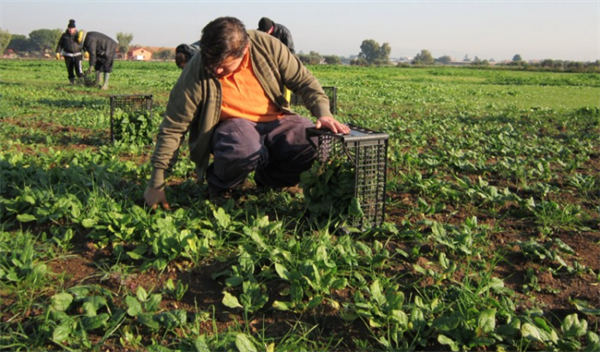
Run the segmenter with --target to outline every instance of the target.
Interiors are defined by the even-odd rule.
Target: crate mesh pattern
[[[351,126],[351,133],[347,135],[332,133],[312,128],[307,131],[308,137],[318,136],[317,154],[319,162],[324,163],[329,159],[340,156],[345,157],[354,167],[355,172],[354,195],[359,201],[363,212],[363,217],[355,220],[352,226],[363,229],[380,226],[384,222],[385,210],[386,176],[387,168],[388,134],[380,133],[355,126]]]
[[[330,109],[331,113],[335,115],[337,112],[337,87],[333,86],[325,86],[327,87],[322,87],[325,93],[328,97],[330,102]],[[293,94],[292,93],[290,105],[303,105],[303,103],[302,99],[299,95]]]
[[[115,111],[119,109],[131,115],[140,115],[147,114],[151,119],[152,117],[153,95],[110,95],[110,119],[111,141],[114,143],[118,138],[115,128]]]

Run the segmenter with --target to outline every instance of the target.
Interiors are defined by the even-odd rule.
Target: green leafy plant
[[[138,111],[126,111],[116,108],[112,116],[112,131],[114,139],[123,143],[132,144],[137,144],[146,145],[151,144],[156,133],[156,124],[152,117],[152,113],[146,110]]]
[[[331,158],[323,163],[315,161],[310,169],[301,174],[301,179],[300,186],[303,190],[306,205],[311,217],[318,219],[328,219],[333,222],[345,219],[349,217],[362,217],[363,214],[360,206],[360,202],[354,195],[354,168],[350,162],[340,156]]]

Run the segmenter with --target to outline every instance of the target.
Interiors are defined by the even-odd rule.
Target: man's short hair
[[[202,36],[200,42],[200,52],[204,66],[208,67],[219,64],[229,57],[239,58],[243,56],[245,48],[249,41],[249,38],[244,25],[239,19],[232,17],[220,17],[207,24],[202,31]]]
[[[259,22],[258,30],[263,32],[267,32],[274,26],[274,22],[270,19],[266,17],[264,17],[260,19]]]

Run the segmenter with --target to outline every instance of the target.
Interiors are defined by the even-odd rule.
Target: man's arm
[[[190,69],[184,71],[171,91],[163,120],[160,125],[155,148],[151,160],[153,170],[144,197],[149,207],[158,204],[168,207],[167,199],[164,194],[165,180],[167,171],[173,167],[178,159],[180,147],[196,116],[202,108],[202,102],[201,85],[198,81],[199,73],[199,67],[193,64],[199,60],[194,60],[190,65]]]
[[[286,29],[284,32],[285,33],[283,43],[288,47],[292,54],[295,54],[295,49],[294,45],[293,38],[290,31]]]
[[[96,48],[96,40],[91,40],[91,37],[90,40],[86,40],[82,46],[83,49],[89,53],[89,68],[88,72],[95,64],[97,59]]]

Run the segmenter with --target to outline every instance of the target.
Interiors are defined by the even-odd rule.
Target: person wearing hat
[[[113,63],[118,44],[115,40],[100,32],[88,32],[80,31],[77,37],[77,41],[82,45],[83,50],[89,54],[89,67],[85,73],[90,75],[92,67],[94,67],[96,74],[96,83],[99,84],[100,80],[100,73],[104,74],[104,80],[101,88],[104,90],[108,89],[109,78],[113,68]]]
[[[70,19],[67,28],[60,38],[56,50],[56,59],[58,60],[62,55],[64,58],[68,74],[68,78],[71,84],[75,84],[75,77],[79,78],[83,77],[82,60],[82,50],[81,46],[76,39],[78,31],[77,30],[75,20]]]
[[[295,50],[293,40],[291,33],[288,28],[281,24],[276,23],[266,17],[260,18],[258,29],[260,31],[265,32],[279,39],[282,43],[288,47],[292,54],[295,54]]]
[[[168,208],[165,190],[165,180],[177,161],[182,143],[187,139],[189,144],[189,157],[195,164],[197,181],[201,184],[206,179],[208,186],[208,198],[217,205],[222,205],[232,191],[238,191],[252,171],[257,187],[274,189],[295,188],[302,172],[310,168],[317,155],[316,150],[308,140],[306,130],[310,127],[327,129],[335,133],[349,133],[349,127],[339,122],[331,115],[329,101],[318,80],[278,39],[256,30],[247,30],[239,19],[232,17],[220,17],[207,24],[202,31],[200,51],[194,55],[171,90],[151,160],[152,173],[144,194],[145,204],[154,208],[158,205]],[[283,96],[284,83],[300,96],[305,106],[315,118],[315,122],[294,112]]]

